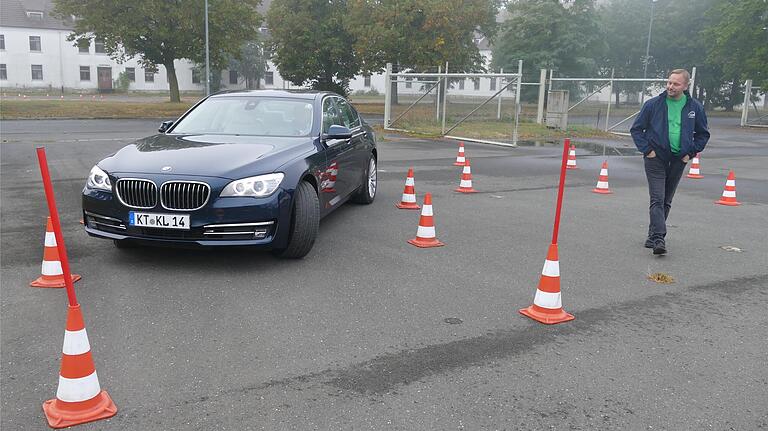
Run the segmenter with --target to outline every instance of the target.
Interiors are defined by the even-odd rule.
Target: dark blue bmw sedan
[[[113,240],[117,247],[154,244],[177,246],[258,246],[268,248],[281,257],[302,258],[312,249],[317,233],[320,219],[347,201],[368,204],[375,199],[377,184],[377,152],[374,133],[349,102],[337,94],[325,92],[298,92],[265,90],[220,93],[203,99],[177,120],[162,123],[158,134],[137,141],[100,161],[92,168],[83,191],[83,209],[86,232],[92,236]]]

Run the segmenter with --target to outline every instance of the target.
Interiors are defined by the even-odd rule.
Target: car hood
[[[316,151],[315,142],[309,137],[278,137],[256,136],[214,135],[155,135],[137,141],[123,148],[113,155],[98,163],[101,168],[112,174],[142,173],[220,177],[230,179],[235,179],[265,173],[273,172],[289,161],[304,154]]]

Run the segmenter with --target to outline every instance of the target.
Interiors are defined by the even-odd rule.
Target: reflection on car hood
[[[99,162],[99,166],[112,174],[140,173],[212,176],[232,179],[272,172],[292,159],[316,149],[311,138],[221,135],[156,135],[139,140],[123,148],[113,155]]]

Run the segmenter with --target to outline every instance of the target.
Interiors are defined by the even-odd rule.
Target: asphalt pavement
[[[561,148],[553,143],[512,148],[466,143],[476,194],[454,193],[462,169],[454,166],[457,142],[380,135],[378,196],[371,206],[348,204],[321,221],[319,238],[310,254],[300,261],[278,260],[268,253],[245,250],[116,249],[111,242],[88,237],[80,224],[80,193],[91,165],[134,139],[154,133],[160,121],[132,120],[0,121],[0,390],[0,429],[48,430],[40,404],[56,395],[66,310],[65,290],[30,288],[29,282],[39,276],[47,210],[34,148],[45,145],[72,270],[84,278],[76,284],[99,380],[119,408],[114,418],[77,427],[84,430],[340,430],[497,430],[639,430],[768,429],[768,240],[768,131],[742,129],[727,121],[713,128],[713,139],[701,159],[702,180],[682,179],[669,220],[668,255],[659,258],[643,247],[647,226],[648,195],[640,156],[607,151],[611,195],[592,194],[603,159],[599,146],[631,148],[627,138],[578,143],[577,170],[567,172],[559,245],[563,308],[577,319],[547,327],[517,313],[532,303],[552,233]],[[446,246],[421,250],[405,242],[416,235],[419,211],[396,210],[409,166],[414,168],[418,202],[431,191],[437,236]],[[735,169],[739,207],[717,206],[729,169]],[[674,284],[657,284],[647,277],[660,271],[674,278]]]

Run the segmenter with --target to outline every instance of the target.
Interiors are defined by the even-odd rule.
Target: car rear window
[[[207,99],[184,117],[172,130],[171,134],[220,134],[243,135],[272,136],[307,136],[311,132],[313,119],[313,107],[310,101],[281,98],[251,97],[218,97]]]

